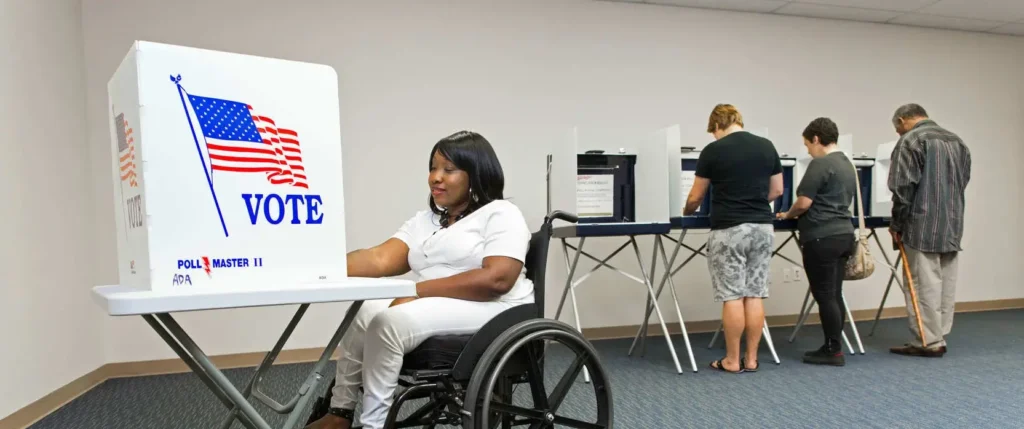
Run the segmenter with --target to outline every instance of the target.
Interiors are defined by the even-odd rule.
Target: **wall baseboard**
[[[157,360],[114,363],[106,364],[86,374],[6,417],[0,419],[0,429],[24,429],[107,380],[117,378],[182,373],[191,371],[181,359]],[[956,313],[1017,309],[1024,309],[1024,298],[956,303]],[[211,360],[218,368],[225,369],[258,366],[266,352],[253,352],[212,356]],[[632,338],[641,329],[639,325],[585,328],[582,333],[590,340]],[[274,364],[281,364],[313,362],[320,358],[321,348],[283,350]],[[703,333],[715,331],[721,322],[717,320],[686,322],[688,333]],[[798,314],[767,316],[768,324],[772,327],[795,326]],[[892,307],[883,309],[881,318],[886,319],[905,317],[907,312],[902,308]],[[877,309],[853,310],[853,316],[856,321],[872,321]],[[649,336],[663,336],[660,325],[652,322],[648,329]],[[671,335],[681,334],[679,323],[670,323],[666,325]],[[809,316],[806,324],[820,324],[817,313]]]
[[[960,313],[1017,309],[1024,308],[1024,298],[999,300],[967,302],[956,303],[955,312]],[[584,336],[590,340],[601,340],[631,338],[635,336],[641,327],[640,325],[630,325],[628,326],[618,326],[587,328],[582,329]],[[714,332],[720,325],[720,320],[706,320],[702,321],[689,321],[685,323],[689,334]],[[767,316],[767,321],[770,327],[780,327],[795,326],[798,320],[798,314]],[[874,320],[877,309],[852,310],[854,320],[860,322]],[[906,309],[898,307],[884,308],[880,318],[885,319],[907,317]],[[652,321],[648,327],[648,336],[664,336],[661,327],[652,316]],[[671,335],[682,334],[679,323],[674,322],[665,324]],[[817,313],[812,313],[804,324],[809,325],[821,324]]]

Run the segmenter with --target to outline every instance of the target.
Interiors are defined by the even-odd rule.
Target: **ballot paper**
[[[681,189],[682,201],[684,202],[684,206],[693,187],[695,180],[695,171],[691,170],[686,170],[681,172]],[[700,210],[699,206],[696,210]]]
[[[875,202],[882,203],[890,202],[892,196],[887,183],[888,174],[891,164],[891,155],[896,145],[896,141],[892,141],[878,146],[874,170],[876,177],[873,181],[874,186],[873,193],[876,197]]]
[[[578,215],[581,217],[609,217],[614,215],[614,175],[577,175],[576,194],[576,202]]]

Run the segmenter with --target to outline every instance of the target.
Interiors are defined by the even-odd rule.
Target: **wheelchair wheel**
[[[465,409],[470,412],[462,419],[465,428],[488,429],[527,425],[532,428],[584,428],[609,429],[613,427],[613,399],[608,377],[593,346],[578,332],[570,326],[561,322],[545,319],[533,319],[514,326],[498,337],[481,357],[466,388]],[[586,385],[577,382],[584,368],[590,373],[593,398],[582,402],[592,402],[591,406],[575,404],[571,407],[563,407],[573,385]],[[545,375],[545,368],[556,362],[569,362],[567,370],[554,370]],[[529,390],[528,395],[515,395],[511,385]],[[589,417],[567,414],[587,408]],[[530,405],[516,405],[515,398]],[[557,346],[558,357],[552,355]],[[551,379],[550,387],[544,382]]]

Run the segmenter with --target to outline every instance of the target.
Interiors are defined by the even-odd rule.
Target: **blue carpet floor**
[[[841,368],[808,366],[798,361],[804,352],[820,345],[820,326],[806,326],[793,343],[786,342],[792,328],[771,330],[782,364],[774,365],[766,348],[762,347],[760,372],[736,375],[711,371],[706,365],[725,351],[706,348],[711,334],[691,335],[699,373],[676,374],[663,338],[651,337],[645,357],[626,357],[630,340],[600,341],[596,344],[613,384],[615,421],[618,428],[933,428],[1007,428],[1024,426],[1024,310],[959,314],[949,339],[949,353],[943,358],[916,358],[891,355],[887,347],[904,343],[908,334],[906,319],[883,320],[873,338],[866,335],[871,323],[859,323],[867,354],[847,357],[847,366]],[[215,428],[226,410],[193,374],[176,374],[108,380],[35,424],[30,429]],[[275,367],[265,380],[268,393],[280,399],[295,389],[310,367],[308,363]],[[593,396],[582,383],[571,394],[565,405],[585,415]],[[246,381],[252,369],[227,370],[226,374],[238,385]],[[689,368],[681,336],[672,337],[685,368]],[[256,407],[272,425],[284,422],[265,407]]]

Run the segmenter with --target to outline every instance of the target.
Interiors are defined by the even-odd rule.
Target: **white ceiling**
[[[1024,36],[1024,0],[792,0],[600,0],[633,3],[642,3],[786,15],[880,23]]]

